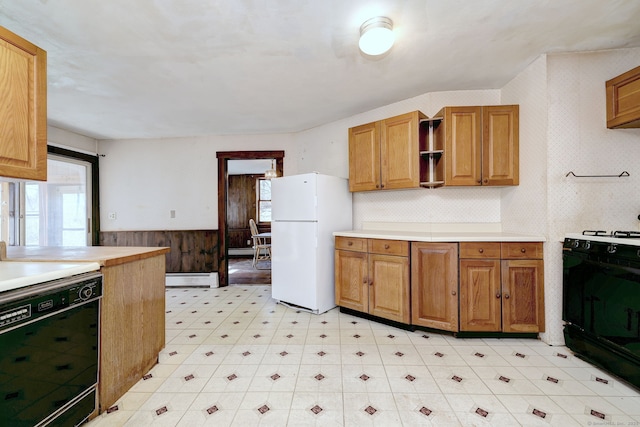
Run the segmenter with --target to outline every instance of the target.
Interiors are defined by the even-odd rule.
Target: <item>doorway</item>
[[[237,151],[233,152],[217,152],[218,164],[218,268],[218,279],[220,288],[229,284],[228,278],[229,274],[229,244],[230,238],[229,229],[228,210],[227,206],[229,198],[229,167],[235,165],[229,161],[244,160],[268,160],[273,159],[275,162],[275,167],[278,176],[283,176],[283,167],[284,151]]]

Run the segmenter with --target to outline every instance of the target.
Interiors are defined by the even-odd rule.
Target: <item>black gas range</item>
[[[580,234],[567,234],[563,246],[563,313],[565,341],[568,347],[580,356],[622,378],[640,388],[640,232],[632,231],[622,231],[608,232],[596,230],[586,230]]]
[[[579,234],[568,234],[564,240],[563,249],[590,255],[593,259],[618,264],[629,262],[633,264],[640,261],[640,232],[634,231],[617,231],[609,232],[598,230],[586,230]]]

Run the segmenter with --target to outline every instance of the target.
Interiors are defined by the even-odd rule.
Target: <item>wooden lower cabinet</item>
[[[411,250],[411,324],[450,331],[458,331],[458,243],[432,243],[412,242]]]
[[[460,331],[476,331],[497,332],[502,330],[502,322],[500,270],[500,260],[471,259],[460,259]]]
[[[336,305],[358,311],[368,313],[368,295],[369,291],[368,278],[368,258],[366,252],[358,252],[342,250],[336,250],[335,255],[335,291]]]
[[[409,242],[372,239],[355,239],[340,237],[336,237],[335,270],[336,305],[383,318],[403,323],[410,324],[409,285]]]
[[[520,332],[529,333],[544,332],[545,321],[544,314],[543,260],[529,259],[527,260],[508,260],[502,261],[502,287],[503,297],[502,304],[503,332]]]
[[[463,242],[459,243],[410,242],[410,260],[408,242],[374,239],[336,237],[335,268],[336,305],[402,323],[454,332],[521,333],[545,332],[543,247],[541,242]]]
[[[103,279],[103,296],[101,310],[101,338],[99,384],[99,411],[104,412],[145,375],[157,362],[159,353],[165,345],[165,254],[161,253],[156,256],[102,267]]]
[[[544,331],[544,308],[542,243],[514,243],[476,242],[470,243],[462,242],[460,246],[461,257],[460,262],[460,331],[471,332],[506,332],[535,333]]]

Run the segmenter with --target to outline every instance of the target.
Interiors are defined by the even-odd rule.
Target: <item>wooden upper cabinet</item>
[[[443,117],[443,122],[438,129],[440,133],[444,133],[444,153],[446,161],[445,174],[445,185],[458,186],[469,186],[480,185],[481,179],[481,152],[482,124],[481,107],[446,107],[437,115]]]
[[[612,79],[606,82],[607,128],[636,128],[640,127],[640,66]]]
[[[482,185],[519,185],[519,105],[514,105],[498,106],[488,106],[482,107],[483,136],[482,141]]]
[[[382,189],[418,188],[420,183],[419,164],[419,151],[420,119],[426,117],[417,111],[383,120],[381,127],[381,171]]]
[[[419,154],[420,120],[427,117],[420,112],[417,111],[366,124],[349,129],[349,184],[351,192],[391,189],[416,188],[420,186]]]
[[[436,116],[442,117],[443,123],[436,129],[435,138],[444,141],[445,174],[444,174],[445,186],[519,185],[519,105],[500,105],[498,106],[479,106],[445,107]]]
[[[47,147],[46,52],[26,40],[0,26],[0,176],[25,179],[47,181]]]
[[[351,192],[380,189],[380,122],[373,122],[349,129],[349,186]]]

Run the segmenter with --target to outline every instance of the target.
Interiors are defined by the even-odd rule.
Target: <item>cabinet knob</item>
[[[488,184],[488,179],[485,178],[483,181],[484,184]]]
[[[352,246],[353,244],[352,240],[351,242],[350,240],[348,243],[348,246]]]
[[[478,251],[480,251],[478,252],[482,254],[484,251],[483,247],[482,249],[481,247]]]
[[[497,292],[496,294],[496,298],[498,298],[498,300],[501,296],[500,292]]]
[[[507,293],[505,293],[504,296],[505,299],[509,299],[510,297],[511,296]]]
[[[520,252],[521,250],[521,253],[526,253],[526,249],[525,248],[521,248]]]
[[[368,283],[368,278],[366,277],[363,278],[363,283],[366,284]]]
[[[385,244],[384,247],[385,249],[389,249],[389,245],[387,244]]]
[[[452,292],[451,290],[451,294],[454,296],[458,294],[457,293],[454,289]]]

